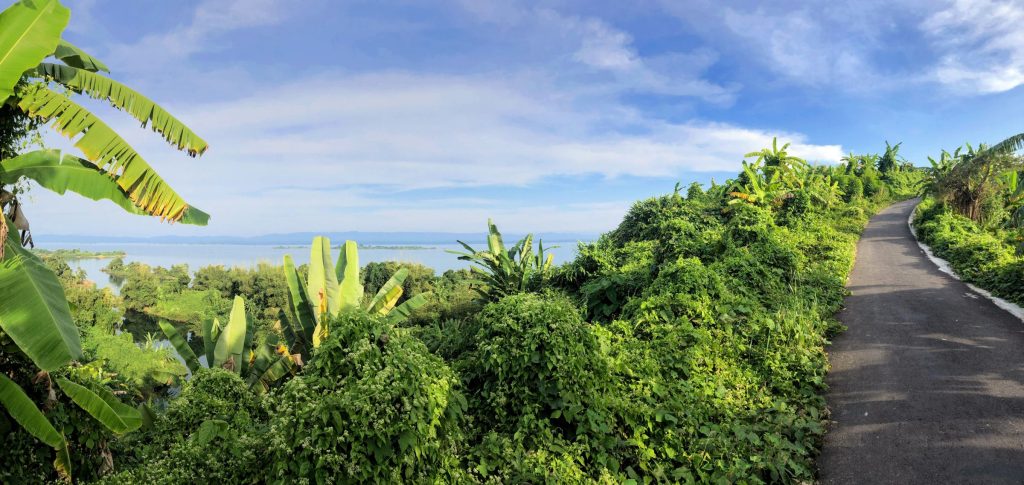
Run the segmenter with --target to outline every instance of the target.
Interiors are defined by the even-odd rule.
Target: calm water
[[[187,264],[192,272],[207,265],[222,265],[226,267],[252,267],[262,262],[280,266],[284,254],[291,254],[297,265],[307,263],[309,258],[309,248],[250,245],[123,243],[52,243],[36,245],[42,249],[79,249],[87,251],[123,251],[127,254],[123,258],[126,263],[135,261],[154,266],[169,267],[176,264]],[[458,244],[424,245],[429,249],[383,249],[359,248],[360,263],[364,265],[369,262],[394,261],[419,263],[434,269],[438,275],[449,269],[467,268],[470,263],[458,260],[456,256],[444,250],[463,250]],[[101,287],[110,287],[116,291],[116,285],[112,285],[108,276],[100,270],[110,262],[109,258],[68,261],[72,267],[84,269],[88,278]],[[556,265],[572,260],[576,255],[577,242],[558,242],[550,244],[559,246],[551,251]],[[476,244],[474,248],[483,249],[487,244]],[[337,258],[337,249],[333,249],[331,257]]]

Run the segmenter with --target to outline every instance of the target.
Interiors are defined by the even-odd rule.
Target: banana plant
[[[203,322],[204,354],[207,368],[221,367],[235,372],[248,382],[250,388],[262,392],[268,391],[273,383],[279,380],[295,368],[295,358],[287,352],[287,348],[266,344],[258,346],[256,350],[251,350],[254,328],[246,311],[244,299],[240,296],[236,296],[226,325],[222,326],[217,318]],[[187,337],[167,321],[158,321],[159,326],[188,368],[193,373],[204,366],[188,344]]]
[[[474,288],[483,298],[490,300],[496,300],[508,295],[530,291],[542,284],[553,264],[553,254],[546,254],[542,241],[538,241],[538,251],[534,253],[532,245],[534,236],[530,233],[506,251],[501,234],[492,220],[488,218],[488,250],[479,252],[463,241],[458,241],[468,252],[448,250],[447,252],[458,255],[459,260],[468,261],[475,265],[470,270],[482,276],[483,288]]]
[[[51,122],[59,133],[72,139],[85,158],[76,157],[53,150],[40,150],[0,160],[0,337],[13,342],[12,348],[26,356],[46,375],[82,358],[81,343],[60,283],[41,261],[22,246],[30,242],[29,225],[17,196],[3,188],[27,177],[43,187],[62,194],[69,190],[95,200],[108,199],[131,213],[156,216],[166,220],[205,226],[210,216],[186,203],[121,136],[95,115],[72,100],[71,95],[81,94],[106,102],[160,133],[171,145],[195,157],[207,149],[207,143],[158,105],[126,86],[97,73],[110,71],[104,64],[61,37],[70,19],[70,11],[57,0],[21,0],[0,12],[0,102],[42,122]],[[57,450],[56,469],[67,478],[71,476],[67,444],[23,390],[9,376],[0,376],[0,404],[29,433]],[[58,379],[55,384],[72,400],[117,435],[138,428],[138,412],[118,402],[108,390]],[[68,94],[55,92],[54,86],[61,86]]]
[[[0,214],[1,228],[8,237],[2,238],[6,253],[0,264],[0,294],[4,300],[17,303],[0,305],[0,334],[7,338],[42,371],[41,375],[48,377],[48,373],[62,368],[74,361],[83,359],[78,330],[73,322],[68,305],[59,282],[41,260],[21,245],[14,225],[8,221],[6,215]],[[0,374],[0,404],[24,429],[44,443],[54,448],[57,454],[54,464],[58,472],[67,478],[71,478],[70,457],[65,439],[52,425],[19,385],[6,376]],[[69,398],[103,425],[116,434],[120,435],[137,429],[142,422],[137,410],[121,403],[110,391],[100,386],[84,386],[65,379],[56,379],[57,385]]]
[[[1007,222],[1008,227],[1017,229],[1024,228],[1024,184],[1021,180],[1024,172],[1018,171],[1010,171],[1003,175],[1002,179],[1005,195],[1005,203],[1010,213],[1010,217]],[[1019,249],[1024,248],[1022,245]]]
[[[57,0],[18,1],[0,14],[0,101],[44,122],[52,122],[57,132],[73,140],[75,147],[82,151],[88,163],[75,163],[67,170],[52,155],[35,159],[49,161],[32,173],[75,179],[86,169],[102,174],[113,180],[119,191],[116,202],[129,201],[140,210],[131,212],[154,215],[166,220],[205,225],[209,216],[186,203],[124,139],[101,119],[67,95],[51,89],[52,85],[60,86],[70,94],[78,94],[106,102],[136,119],[144,126],[148,125],[174,147],[192,156],[202,154],[208,147],[206,142],[180,121],[154,102],[129,87],[98,73],[110,71],[103,63],[60,37],[70,18],[70,11]],[[18,179],[2,178],[0,185],[14,183]],[[64,190],[79,191],[73,184]],[[44,62],[48,57],[57,62]]]
[[[765,167],[766,171],[773,171],[776,167],[784,169],[802,165],[807,165],[805,161],[798,157],[790,155],[787,151],[791,143],[786,143],[779,149],[777,142],[777,137],[773,137],[772,146],[764,148],[762,150],[745,154],[744,158],[756,157],[755,163],[761,164]]]
[[[293,325],[285,334],[290,347],[297,348],[301,346],[307,356],[310,350],[319,346],[328,336],[330,321],[344,311],[364,311],[383,317],[391,323],[399,323],[407,319],[414,311],[427,303],[428,293],[419,294],[397,305],[404,291],[402,286],[408,275],[408,270],[403,268],[395,272],[368,303],[364,305],[357,244],[353,241],[347,241],[342,245],[337,261],[332,264],[330,239],[319,235],[312,240],[307,278],[304,282],[290,255],[284,255],[284,271],[288,288],[289,318]]]
[[[749,163],[744,161],[742,166],[743,170],[740,179],[735,182],[728,192],[734,198],[728,201],[729,205],[744,203],[761,206],[776,206],[781,204],[789,193],[788,189],[782,181],[782,173],[779,169],[768,172],[760,170],[760,162]]]

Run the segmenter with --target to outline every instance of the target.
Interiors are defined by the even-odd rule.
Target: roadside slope
[[[1024,323],[970,290],[966,285],[939,271],[918,247],[906,223],[917,200],[898,203],[880,212],[870,221],[858,245],[857,260],[848,284],[851,293],[839,318],[849,329],[837,337],[829,351],[831,366],[828,401],[834,423],[829,430],[819,462],[821,483],[1021,483],[1024,479]]]

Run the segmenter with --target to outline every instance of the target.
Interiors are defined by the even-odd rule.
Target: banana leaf
[[[258,382],[260,377],[272,363],[272,362],[276,356],[268,345],[259,345],[255,353],[255,360],[246,380],[250,387],[254,387]]]
[[[43,187],[62,195],[69,190],[92,200],[110,200],[129,213],[140,215],[148,215],[145,211],[136,206],[129,196],[112,178],[90,162],[71,155],[62,155],[61,150],[37,150],[0,162],[0,180],[4,183],[14,183],[24,176],[36,182]]]
[[[284,271],[288,288],[287,295],[293,323],[297,326],[294,332],[307,342],[311,343],[316,324],[316,320],[313,314],[313,310],[305,289],[301,286],[299,274],[290,255],[284,255]]]
[[[381,308],[385,306],[393,307],[397,298],[401,296],[402,285],[409,274],[408,268],[401,268],[392,275],[389,279],[380,289],[371,301],[369,308],[370,313],[375,313],[380,312]],[[399,289],[397,294],[392,301],[392,295],[388,294],[393,292],[395,288]]]
[[[21,427],[44,443],[56,449],[60,449],[65,446],[64,438],[53,426],[24,391],[24,390],[4,374],[0,372],[0,403]]]
[[[61,39],[52,55],[67,65],[75,68],[82,69],[92,72],[104,71],[110,73],[109,68],[103,63],[76,46],[65,40]]]
[[[20,245],[20,238],[13,224],[8,222],[9,233],[4,245],[5,255],[0,264],[0,327],[15,343],[40,369],[51,371],[83,356],[78,330],[71,317],[70,310],[60,283],[52,272],[33,254]]]
[[[239,371],[239,375],[245,376],[249,370],[250,354],[255,331],[254,326],[247,324],[256,320],[251,315],[247,314],[247,322],[245,336],[243,344]]]
[[[133,431],[141,427],[143,420],[141,413],[136,409],[121,402],[108,390],[100,387],[90,388],[59,377],[56,381],[63,392],[79,406],[111,431],[119,435]]]
[[[153,130],[162,135],[168,143],[180,150],[184,150],[192,156],[202,154],[208,147],[207,143],[184,124],[151,100],[127,86],[104,76],[73,67],[47,63],[41,63],[32,75],[55,81],[73,90],[97,99],[107,101],[114,107],[125,111],[144,125],[151,124]]]
[[[216,345],[219,335],[220,328],[219,321],[215,318],[213,319],[207,319],[203,321],[203,334],[204,352],[207,359],[207,367],[214,367],[215,351]]]
[[[57,450],[57,456],[54,461],[53,464],[59,475],[63,481],[70,483],[73,481],[71,460],[68,448],[65,440],[65,445]]]
[[[145,403],[140,403],[136,408],[140,413],[142,420],[142,428],[147,429],[152,429],[155,422],[157,418],[155,413],[150,406]]]
[[[394,324],[402,322],[408,319],[412,312],[428,303],[428,297],[431,293],[421,293],[407,300],[400,305],[389,312],[386,318],[387,322]]]
[[[186,337],[180,333],[180,331],[167,321],[161,320],[157,323],[172,345],[184,361],[190,372],[195,373],[201,366],[197,357],[188,344]]]
[[[214,362],[211,367],[220,367],[233,358],[233,370],[239,374],[241,370],[241,359],[248,325],[244,301],[240,296],[236,296],[233,304],[228,323],[217,340],[214,352]]]
[[[82,151],[85,157],[106,173],[112,176],[121,189],[125,191],[138,207],[150,214],[172,221],[178,221],[184,218],[190,206],[123,138],[101,119],[65,95],[51,90],[44,85],[36,84],[20,90],[18,107],[31,116],[40,118],[46,121],[54,120],[53,126],[60,134],[75,140],[74,146]],[[193,216],[189,221],[200,225],[204,222],[201,217]]]
[[[276,359],[259,378],[259,382],[264,391],[269,390],[271,384],[279,380],[290,371],[293,366],[293,363],[289,355],[283,355]]]
[[[363,288],[361,283],[358,250],[357,244],[353,241],[346,241],[341,250],[335,269],[339,286],[339,291],[341,302],[341,309],[351,309],[358,308],[361,302],[363,295]]]
[[[342,305],[338,293],[338,279],[335,273],[331,271],[331,255],[330,240],[322,236],[316,236],[313,240],[310,251],[310,259],[308,268],[307,289],[308,298],[313,302],[317,321],[321,321],[325,315],[335,316]]]
[[[371,312],[379,315],[386,315],[394,308],[404,291],[402,286],[395,286],[380,300],[379,305],[376,305],[376,309]]]
[[[66,26],[70,17],[70,10],[63,6],[56,0],[18,1],[0,13],[0,103],[13,94],[15,85],[19,82],[24,73],[37,65],[57,48],[61,34]]]

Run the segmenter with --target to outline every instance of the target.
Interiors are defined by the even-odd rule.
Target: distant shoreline
[[[103,259],[110,259],[120,257],[124,257],[128,254],[123,250],[103,251],[88,251],[74,248],[70,249],[61,248],[55,249],[50,249],[36,248],[31,251],[40,256],[60,257],[65,260]]]
[[[358,232],[299,233],[273,234],[247,237],[227,236],[171,236],[133,237],[74,235],[55,235],[35,234],[34,238],[37,244],[44,246],[48,244],[109,244],[113,245],[130,244],[218,245],[275,246],[287,246],[308,247],[313,238],[318,235],[326,236],[334,243],[351,240],[368,247],[392,246],[399,247],[454,245],[460,240],[472,244],[486,244],[486,231],[477,233],[403,232],[390,233]],[[534,240],[542,240],[546,243],[574,243],[578,241],[597,241],[598,234],[559,232],[561,233],[534,233]],[[527,234],[510,232],[503,235],[506,242],[515,242]]]
[[[357,249],[370,250],[434,250],[439,249],[435,246],[409,245],[385,245],[359,244]],[[271,248],[274,249],[298,249],[307,248],[309,245],[278,245]],[[336,249],[341,248],[341,245],[335,245],[331,248]]]

